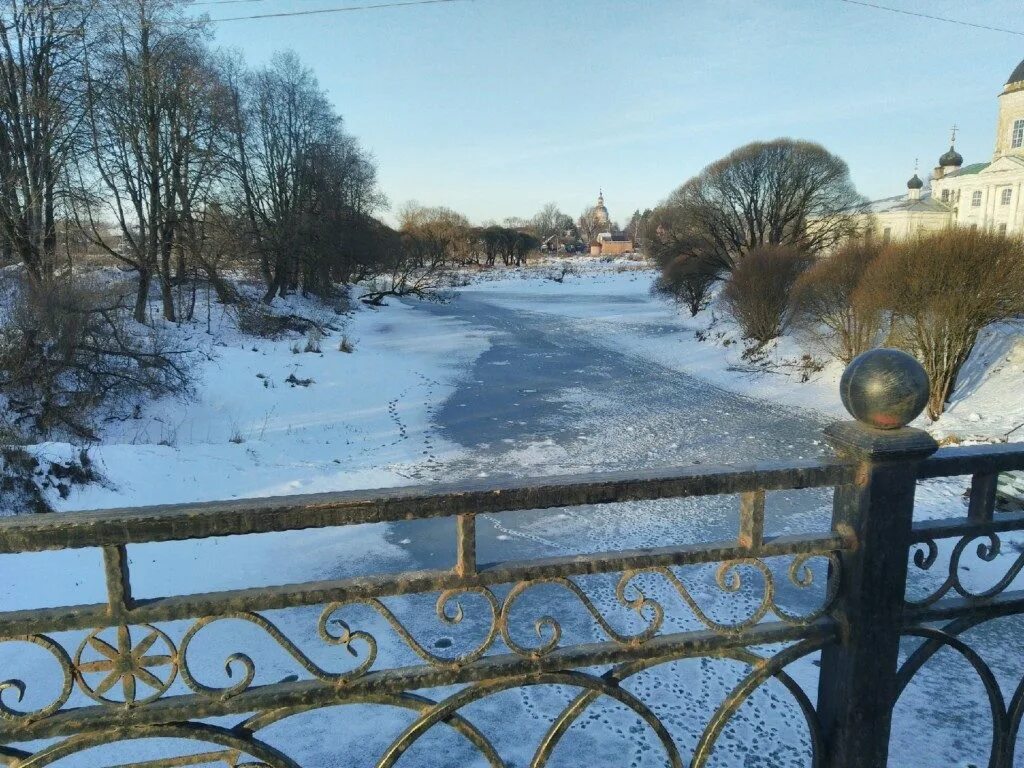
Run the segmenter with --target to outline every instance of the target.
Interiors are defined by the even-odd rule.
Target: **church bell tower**
[[[1024,61],[1021,61],[1010,76],[999,98],[999,113],[997,125],[997,135],[994,159],[1008,155],[1024,157]]]

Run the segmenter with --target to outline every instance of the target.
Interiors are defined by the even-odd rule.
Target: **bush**
[[[698,258],[681,256],[673,259],[663,267],[661,274],[653,286],[656,292],[665,295],[686,306],[692,317],[696,315],[707,306],[712,286],[720,279],[718,274],[708,263]]]
[[[933,421],[939,418],[954,391],[958,374],[972,352],[979,333],[988,325],[1024,314],[1024,240],[962,228],[956,228],[899,244],[886,251],[865,276],[864,297],[891,316],[889,343],[904,349],[918,358],[930,377],[931,387],[928,414]]]
[[[740,326],[745,337],[752,339],[762,346],[783,333],[790,324],[792,317],[790,295],[795,282],[813,261],[808,254],[792,246],[762,246],[749,252],[734,268],[722,294],[724,308]]]
[[[237,305],[237,321],[239,330],[247,335],[274,340],[282,337],[293,329],[288,317],[276,314],[264,305],[251,302],[242,302]]]
[[[130,413],[137,396],[157,397],[189,390],[188,357],[183,350],[172,350],[158,333],[131,320],[132,301],[127,287],[49,282],[25,283],[16,288],[8,316],[0,331],[0,388],[15,429],[38,438],[55,432],[89,440],[95,437],[91,422],[97,410],[106,409],[106,415],[115,417]]]
[[[292,334],[303,334],[315,339],[314,347],[318,347],[320,341],[328,331],[338,330],[333,323],[296,314],[278,314],[269,307],[262,303],[240,300],[235,306],[238,328],[243,334],[273,340],[277,340]],[[296,344],[292,347],[297,354],[303,351],[319,351],[319,349],[305,349]]]
[[[881,313],[873,303],[866,300],[859,288],[866,273],[882,252],[883,246],[871,242],[851,241],[840,248],[832,256],[818,261],[799,277],[793,288],[792,299],[795,322],[818,341],[831,356],[847,363],[859,354],[877,344],[882,322]]]

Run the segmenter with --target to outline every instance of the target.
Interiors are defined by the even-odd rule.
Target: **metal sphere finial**
[[[911,355],[896,349],[880,348],[862,353],[852,360],[843,373],[840,384],[841,399],[846,409],[859,422],[878,429],[896,429],[906,426],[922,412],[928,401],[930,390],[929,378],[921,364]]]

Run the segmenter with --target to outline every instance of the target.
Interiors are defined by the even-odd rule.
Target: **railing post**
[[[841,395],[845,407],[858,421],[832,424],[824,432],[840,457],[857,465],[854,483],[836,488],[832,529],[852,541],[853,547],[840,555],[841,568],[829,578],[839,578],[839,588],[832,612],[840,627],[839,641],[822,652],[817,705],[828,768],[883,768],[887,763],[892,710],[897,696],[896,677],[907,572],[908,542],[911,531],[917,464],[938,448],[928,433],[905,426],[920,414],[928,398],[928,376],[911,356],[896,350],[880,349],[867,352],[852,361],[841,379]]]

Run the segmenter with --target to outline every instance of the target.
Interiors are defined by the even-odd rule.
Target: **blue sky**
[[[576,216],[603,188],[612,216],[624,222],[633,209],[652,206],[708,163],[751,140],[788,136],[818,141],[848,161],[857,187],[872,199],[902,192],[919,156],[923,178],[948,146],[949,126],[959,124],[958,148],[968,163],[991,158],[998,93],[1010,72],[1024,56],[1024,38],[890,13],[831,0],[472,0],[442,4],[316,16],[225,22],[214,26],[216,43],[241,49],[251,63],[263,63],[275,50],[293,48],[315,71],[349,127],[378,158],[381,183],[394,208],[407,200],[453,207],[477,221],[531,215],[549,200]],[[1024,31],[1024,1],[879,0],[882,4]],[[363,4],[368,0],[251,0],[196,6],[213,18]]]

